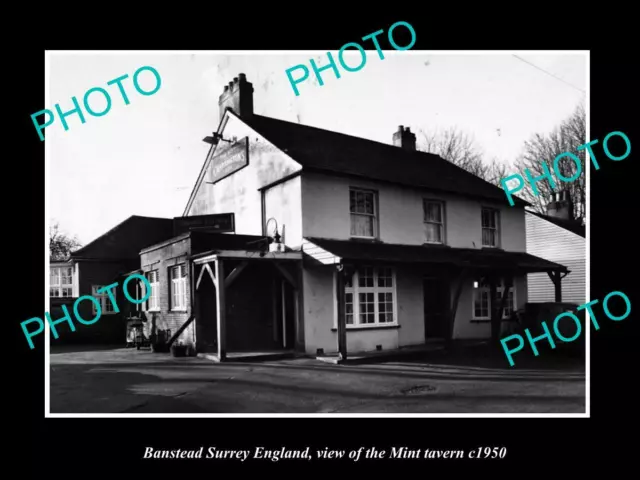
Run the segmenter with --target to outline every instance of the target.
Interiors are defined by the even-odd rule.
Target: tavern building
[[[391,350],[441,340],[499,337],[502,320],[527,302],[527,274],[546,272],[555,288],[556,301],[561,301],[560,279],[569,272],[565,266],[526,253],[525,202],[519,198],[511,208],[502,190],[432,154],[416,151],[416,136],[402,125],[392,135],[392,145],[253,114],[253,86],[242,73],[226,86],[219,99],[219,126],[205,141],[212,144],[180,221],[195,225],[181,234],[145,247],[140,253],[140,271],[152,284],[152,293],[142,307],[149,331],[170,328],[173,338],[191,346],[193,351],[220,361],[243,352],[286,352],[310,355]],[[223,230],[208,227],[206,219],[221,219],[226,226]]]

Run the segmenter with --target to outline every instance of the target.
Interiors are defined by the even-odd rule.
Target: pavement
[[[252,414],[376,413],[585,413],[585,385],[584,366],[581,361],[552,362],[557,366],[549,369],[550,355],[537,357],[526,364],[527,368],[511,369],[488,362],[474,354],[471,358],[456,354],[429,356],[407,360],[353,365],[330,365],[308,357],[275,361],[215,363],[198,357],[175,358],[169,355],[136,349],[84,347],[61,352],[53,349],[50,358],[50,412],[55,413],[173,413]]]

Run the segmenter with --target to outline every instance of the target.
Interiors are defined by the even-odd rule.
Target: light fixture
[[[267,235],[273,237],[273,242],[270,242],[269,247],[269,252],[284,252],[284,246],[281,242],[281,236],[278,231],[278,224],[275,218],[271,217],[266,223],[265,228]],[[273,235],[269,235],[269,225],[271,221],[275,222],[275,226]]]
[[[474,281],[474,288],[478,288],[478,282],[476,281]]]
[[[231,140],[224,139],[221,134],[214,132],[213,131],[212,136],[206,136],[203,140],[203,142],[208,143],[213,145],[217,145],[221,139],[222,140],[225,141],[229,143],[233,143],[233,141]]]

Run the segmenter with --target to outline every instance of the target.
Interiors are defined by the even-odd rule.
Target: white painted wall
[[[282,236],[284,226],[284,243],[291,248],[300,248],[302,241],[302,222],[301,199],[301,177],[298,176],[265,191],[265,219],[275,218],[277,222],[279,232]]]
[[[586,239],[537,216],[526,212],[526,244],[528,253],[566,266],[572,272],[562,279],[562,301],[580,304],[586,303]],[[528,274],[529,297],[531,302],[555,302],[555,297],[554,285],[546,273]]]
[[[205,183],[212,181],[210,164],[205,166],[205,173],[199,180],[193,200],[185,216],[233,212],[235,215],[236,233],[241,234],[262,235],[262,208],[260,188],[287,176],[296,171],[300,170],[301,166],[232,114],[226,113],[227,120],[222,133],[225,139],[249,137],[249,165],[214,184]],[[226,148],[226,142],[221,141],[216,148]],[[295,205],[296,200],[294,196],[291,200]],[[295,224],[291,227],[295,231]]]
[[[524,209],[506,205],[463,198],[452,194],[430,192],[365,180],[357,180],[317,173],[303,173],[302,182],[302,192],[303,236],[347,240],[350,236],[349,186],[378,190],[380,240],[387,243],[421,245],[425,240],[422,198],[441,200],[445,202],[445,241],[449,246],[462,248],[482,248],[481,206],[498,207],[501,212],[501,240],[502,248],[508,251],[526,251],[526,243]]]

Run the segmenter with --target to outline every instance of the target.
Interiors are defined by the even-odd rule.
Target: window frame
[[[168,268],[169,306],[169,310],[173,312],[187,312],[187,286],[188,270],[185,263],[180,263],[182,264],[175,265]],[[177,296],[174,291],[175,286],[180,284],[182,285],[182,299],[185,304],[176,306],[175,297]],[[173,271],[177,269],[184,271],[184,275],[174,279],[173,276]]]
[[[501,210],[498,208],[485,206],[481,206],[481,244],[483,248],[501,248]],[[485,229],[489,230],[493,227],[485,227],[483,223],[484,211],[488,211],[492,213],[495,217],[495,245],[486,245],[484,242],[484,233]]]
[[[350,238],[363,239],[379,239],[379,196],[377,190],[351,186],[349,188],[349,234]],[[372,204],[374,212],[373,214],[360,213],[351,211],[351,192],[370,194],[373,196]],[[365,216],[373,218],[373,224],[372,228],[373,232],[373,236],[352,235],[353,219],[353,215]]]
[[[97,290],[103,288],[108,285],[92,285],[91,288],[92,296],[97,299],[100,303],[101,311],[101,315],[113,315],[119,313],[114,310],[115,306],[113,304],[110,300],[107,292],[98,293]],[[96,306],[94,302],[92,302],[92,312],[94,316],[97,315]],[[107,311],[106,305],[110,305],[112,309],[111,311]]]
[[[472,313],[472,320],[487,321],[491,321],[492,307],[492,301],[490,293],[490,286],[487,284],[483,285],[481,280],[476,280],[479,284],[477,288],[472,284],[472,290],[473,288],[471,305]],[[476,310],[475,308],[477,292],[482,292],[487,292],[488,300],[488,316],[476,316]],[[506,309],[503,311],[502,320],[507,320],[512,313],[517,309],[516,285],[514,281],[510,288],[513,298],[511,305],[505,304],[506,307],[511,309],[510,313],[506,315]],[[500,284],[496,285],[496,296],[500,299],[505,287],[503,280]]]
[[[49,286],[49,298],[75,298],[75,277],[75,270],[73,266],[60,266],[50,266],[49,271],[50,271]],[[62,269],[71,269],[71,277],[63,276],[62,273]],[[52,275],[56,270],[58,273],[57,278],[57,282],[54,284],[51,280]],[[65,277],[70,278],[70,283],[62,283],[62,278]],[[70,290],[70,295],[66,296],[62,294],[65,289]],[[53,290],[57,291],[58,295],[52,295]]]
[[[146,310],[150,312],[161,312],[159,293],[160,295],[160,283],[159,269],[155,269],[147,271],[144,275],[151,287],[151,292],[149,296],[145,302]],[[156,281],[151,283],[149,276],[155,273]],[[152,299],[154,299],[156,304],[152,309],[151,302]],[[141,282],[143,291],[146,287],[145,282]],[[146,295],[146,291],[145,291],[142,296],[143,299]]]
[[[424,234],[425,238],[424,242],[425,244],[442,245],[446,245],[447,238],[446,233],[446,202],[442,200],[430,198],[423,198],[423,223],[425,226]],[[426,233],[426,224],[436,224],[441,226],[441,242],[436,242],[428,241]],[[441,219],[440,223],[435,222],[426,220],[427,204],[438,204],[440,207]]]
[[[388,266],[375,266],[367,265],[355,270],[351,279],[351,287],[348,287],[346,281],[343,294],[345,297],[345,321],[347,329],[360,329],[375,328],[398,327],[397,273],[395,268]],[[361,323],[360,316],[361,313],[360,308],[359,293],[373,293],[374,297],[374,308],[373,313],[375,322],[371,323]],[[379,319],[380,311],[379,293],[392,293],[392,321],[388,322],[380,322]],[[373,287],[359,287],[360,274],[365,268],[369,268],[373,269]],[[391,272],[392,287],[379,287],[379,271],[382,269],[389,269]],[[348,293],[352,294],[352,314],[346,312],[347,298],[346,297]],[[337,328],[337,307],[335,312],[335,317],[334,328]],[[347,315],[352,315],[352,323],[346,323],[347,319]]]

